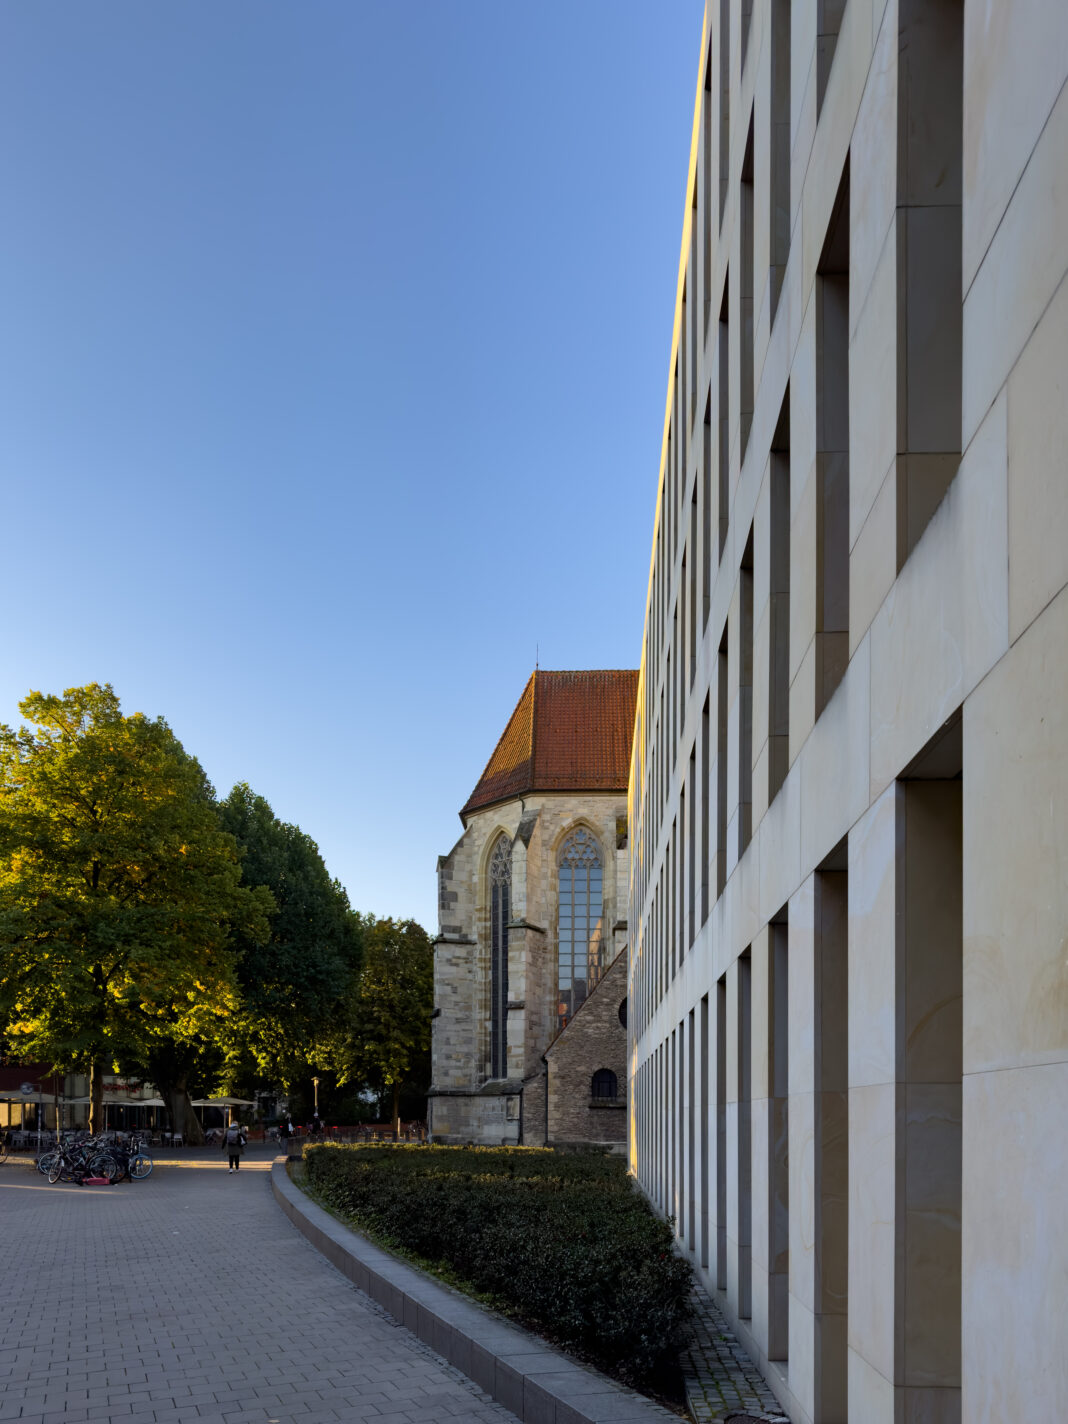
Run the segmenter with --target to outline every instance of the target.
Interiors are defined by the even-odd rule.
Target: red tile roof
[[[507,726],[476,787],[460,813],[462,819],[475,810],[536,791],[627,791],[638,679],[638,670],[536,671],[530,677]]]

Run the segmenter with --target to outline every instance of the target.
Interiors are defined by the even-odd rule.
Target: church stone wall
[[[476,947],[470,936],[462,939],[439,940],[435,947],[435,1007],[438,1014],[433,1026],[433,1075],[435,1083],[442,1088],[467,1088],[473,1085],[471,1066],[476,1049],[475,1019],[476,987],[472,953]]]
[[[550,1145],[623,1144],[626,1138],[627,1031],[619,1010],[627,995],[627,965],[625,952],[621,952],[599,985],[548,1050],[548,1140]],[[591,1088],[592,1075],[605,1068],[616,1074],[617,1097],[610,1101],[592,1099]]]
[[[541,1059],[556,1032],[557,900],[557,859],[564,838],[577,825],[584,825],[597,837],[604,859],[604,958],[610,964],[625,938],[628,861],[624,835],[626,801],[621,793],[559,794],[545,792],[471,814],[465,832],[451,852],[438,860],[440,932],[435,945],[435,1017],[433,1022],[430,1130],[436,1141],[519,1142],[521,1112],[525,1142],[544,1142],[544,1066]],[[493,846],[502,831],[511,841],[512,866],[506,1080],[490,1079],[490,900],[486,870]]]

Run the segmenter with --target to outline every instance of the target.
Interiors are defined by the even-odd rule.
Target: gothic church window
[[[562,1030],[596,985],[603,969],[603,859],[597,842],[586,828],[578,827],[565,840],[559,858],[558,977],[557,1025]]]
[[[490,981],[491,1003],[491,1061],[490,1076],[494,1078],[507,1077],[506,1035],[508,984],[508,924],[510,917],[511,860],[509,839],[502,834],[494,847],[489,866],[491,925],[491,970]]]
[[[591,1097],[600,1100],[614,1100],[617,1096],[617,1077],[611,1070],[601,1069],[594,1073],[591,1082]]]

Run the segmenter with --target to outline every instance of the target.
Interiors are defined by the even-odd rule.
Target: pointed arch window
[[[507,1076],[508,925],[511,915],[510,899],[511,877],[510,844],[507,837],[501,834],[491,855],[489,870],[491,922],[491,967],[490,982],[491,1004],[491,1078],[503,1078]]]
[[[603,857],[599,846],[589,830],[579,826],[566,839],[561,849],[558,865],[558,971],[557,1026],[563,1028],[599,981],[603,967]]]

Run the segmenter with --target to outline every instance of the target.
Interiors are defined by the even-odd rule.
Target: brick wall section
[[[626,1137],[627,1032],[618,1012],[627,995],[627,966],[625,953],[619,954],[594,992],[547,1051],[549,1079],[548,1106],[550,1144],[625,1143]],[[619,1093],[614,1105],[591,1106],[591,1079],[596,1071],[607,1068],[616,1075]]]

